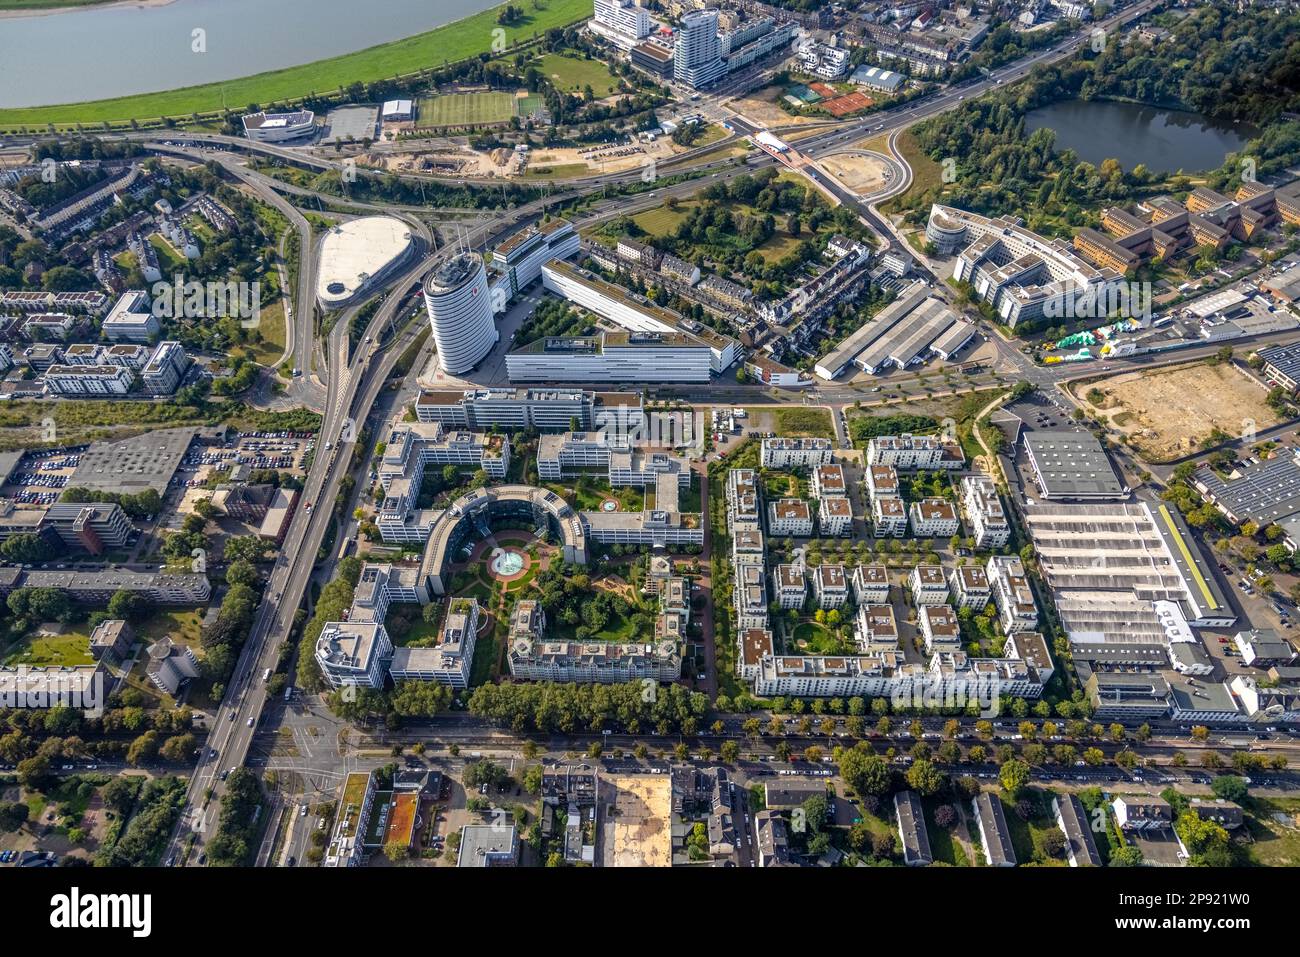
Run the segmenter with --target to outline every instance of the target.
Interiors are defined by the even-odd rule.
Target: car
[[[247,727],[253,728],[255,724],[255,717],[250,717],[247,722]]]
[[[300,816],[303,817],[307,816],[308,812],[308,806],[304,803],[300,808]]]
[[[230,770],[226,770],[221,773],[220,778],[221,781],[225,781],[229,778]]]
[[[296,866],[296,858],[290,854],[286,861],[286,867],[292,867]]]

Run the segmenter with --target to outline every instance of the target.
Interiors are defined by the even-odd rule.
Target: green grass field
[[[57,635],[30,635],[18,641],[7,650],[3,663],[8,666],[22,665],[31,666],[68,666],[87,665],[94,662],[89,652],[89,635],[85,628],[69,626],[64,633]]]
[[[498,8],[493,8],[425,33],[337,57],[224,82],[83,103],[0,110],[0,129],[85,124],[124,123],[134,119],[146,121],[166,116],[187,118],[194,113],[219,113],[227,107],[239,110],[252,103],[264,105],[332,91],[354,82],[366,82],[412,74],[488,52],[497,26]],[[591,0],[540,0],[541,10],[528,3],[520,23],[503,28],[508,45],[528,41],[553,28],[565,26],[591,16]]]
[[[666,236],[674,232],[679,224],[686,219],[691,209],[698,204],[688,201],[684,201],[679,203],[674,210],[663,206],[640,213],[632,217],[634,221],[645,233],[652,237],[659,237]]]
[[[506,92],[484,92],[442,95],[421,99],[419,106],[418,127],[454,127],[507,122],[515,115],[515,96]]]
[[[535,94],[530,94],[524,97],[519,98],[516,106],[517,114],[521,120],[527,119],[544,110],[545,108],[545,99],[541,95]]]
[[[606,62],[549,53],[532,63],[559,89],[565,92],[580,92],[589,84],[597,97],[608,95],[617,91],[617,79],[610,75]]]

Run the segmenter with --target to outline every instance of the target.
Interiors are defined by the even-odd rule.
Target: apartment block
[[[836,564],[822,564],[815,569],[812,576],[814,595],[820,608],[826,610],[843,607],[849,600],[849,581],[844,566]]]
[[[975,611],[982,611],[992,599],[991,587],[985,569],[978,565],[968,564],[954,567],[949,576],[950,588],[954,603],[958,608],[969,608]]]
[[[859,605],[870,604],[885,604],[889,603],[890,583],[886,566],[878,564],[856,566],[851,574],[855,600]]]
[[[964,476],[961,481],[962,501],[976,547],[983,549],[1001,548],[1009,542],[1010,528],[1005,510],[992,479],[982,474]]]
[[[919,610],[918,619],[921,632],[924,637],[926,650],[931,654],[944,651],[959,651],[961,644],[961,636],[958,618],[952,607],[946,604],[922,606]]]
[[[989,559],[986,571],[1003,630],[1008,635],[1024,631],[1033,631],[1037,629],[1038,610],[1021,560],[1015,556],[994,556]]]
[[[813,534],[813,521],[810,507],[807,502],[796,499],[783,499],[769,504],[768,513],[768,530],[770,535],[777,536],[807,537]]]
[[[955,505],[945,500],[936,498],[925,498],[913,503],[909,510],[909,517],[912,534],[917,537],[933,538],[938,537],[950,537],[959,533],[960,526]]]
[[[896,496],[883,495],[873,498],[872,507],[873,535],[878,538],[887,537],[905,537],[908,525],[907,511],[903,500]]]
[[[915,566],[908,578],[908,585],[915,606],[939,605],[948,603],[948,585],[941,565],[922,564]]]
[[[829,439],[821,438],[792,438],[776,437],[763,439],[761,445],[760,462],[763,468],[781,469],[796,468],[812,469],[819,466],[832,464],[833,446]]]
[[[804,565],[780,564],[773,571],[773,580],[774,598],[782,609],[803,609],[807,596],[807,583]]]

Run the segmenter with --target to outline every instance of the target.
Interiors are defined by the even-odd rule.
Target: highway
[[[412,283],[437,259],[437,240],[425,231],[431,254],[417,256],[385,285],[392,291],[373,318],[360,345],[351,357],[346,329],[360,302],[339,318],[324,350],[323,388],[314,382],[300,386],[299,397],[309,405],[318,402],[323,418],[317,453],[282,551],[272,569],[262,601],[189,786],[185,805],[165,859],[180,864],[192,863],[215,830],[225,771],[246,764],[268,697],[261,675],[276,663],[313,577],[317,555],[334,519],[333,510],[344,475],[348,474],[359,430],[347,426],[364,421],[402,352],[413,342],[422,324],[415,321],[385,347],[378,332],[396,319],[415,287]],[[247,169],[225,150],[194,149],[195,140],[248,151],[249,142],[205,134],[174,134],[172,143],[160,142],[155,133],[145,139],[149,149],[197,162],[217,161],[228,174],[246,183],[284,215],[298,235],[300,262],[288,336],[292,336],[293,361],[309,380],[317,345],[315,323],[316,247],[310,224],[301,213],[275,191],[284,185]],[[900,129],[951,108],[1003,81],[1017,78],[1039,63],[1068,56],[1083,38],[1075,38],[996,72],[973,84],[801,140],[799,148],[813,157],[831,154],[847,141],[873,131]],[[541,214],[557,197],[547,197],[486,221],[474,229],[469,240],[476,248],[492,244],[504,233]],[[874,228],[886,235],[884,224],[866,202],[835,184],[831,187]],[[643,200],[617,197],[599,202],[599,217],[615,208],[627,211],[643,201],[652,205],[662,201],[649,193]],[[635,171],[586,180],[585,193],[641,176]],[[730,178],[771,161],[735,165],[728,161],[717,174]],[[257,150],[300,164],[304,157],[298,150],[262,149]],[[1147,0],[1105,23],[1131,19],[1155,4]],[[699,189],[700,180],[669,187],[684,194]],[[681,155],[673,164],[684,165],[703,150]],[[754,132],[738,121],[737,132]],[[578,218],[599,218],[593,213]]]

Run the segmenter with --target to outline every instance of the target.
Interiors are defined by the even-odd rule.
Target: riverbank
[[[0,20],[8,18],[48,16],[84,10],[93,7],[103,8],[120,7],[160,7],[172,4],[177,0],[0,0]]]
[[[498,26],[499,6],[414,36],[316,62],[223,82],[205,84],[181,89],[72,104],[0,109],[0,130],[43,130],[51,123],[57,127],[96,126],[155,121],[167,117],[187,120],[195,114],[220,114],[227,109],[241,110],[253,103],[264,105],[298,100],[313,94],[326,94],[349,85],[411,75],[491,51],[496,30],[502,30],[507,47],[539,37],[548,30],[573,24],[591,16],[590,0],[541,0],[541,9],[528,4],[520,21],[510,26]]]

